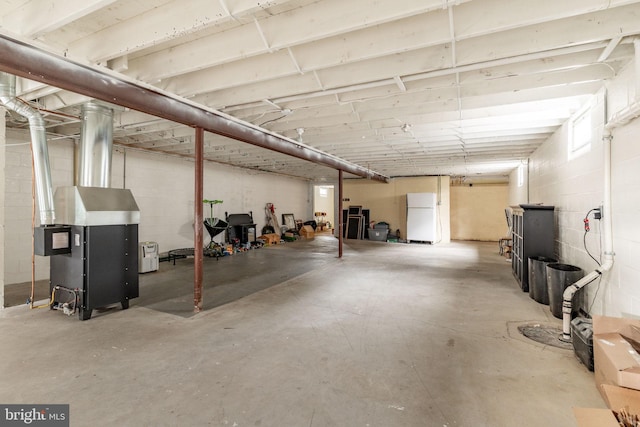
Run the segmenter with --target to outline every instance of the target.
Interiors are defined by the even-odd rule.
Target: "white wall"
[[[505,209],[508,205],[508,184],[496,184],[494,185],[452,185],[450,189],[451,207],[450,205],[451,240],[460,240],[498,241],[508,236],[508,226],[505,215]]]
[[[5,233],[3,242],[5,267],[4,272],[4,280],[6,284],[23,282],[31,280],[32,250],[32,168],[29,134],[7,130],[7,143],[5,161],[5,173],[4,182],[6,186],[5,194],[3,199],[5,204]],[[53,187],[73,185],[73,143],[65,140],[58,140],[49,142],[49,153]],[[35,256],[35,280],[49,278],[49,258]],[[39,211],[36,205],[35,224],[39,226]]]
[[[394,178],[388,183],[383,183],[362,179],[349,179],[344,181],[343,192],[343,197],[350,200],[342,204],[345,209],[350,205],[362,206],[370,210],[370,220],[377,222],[383,221],[389,224],[391,230],[399,229],[401,238],[406,238],[406,194],[417,192],[432,192],[438,194],[437,219],[437,224],[438,243],[447,243],[451,241],[450,210],[450,176],[422,176],[420,177],[410,177]]]
[[[191,160],[131,151],[126,151],[126,187],[131,190],[141,210],[141,221],[139,229],[139,237],[141,241],[151,240],[159,242],[161,253],[170,249],[193,246],[194,174],[194,164]],[[295,218],[306,219],[311,206],[307,182],[281,176],[225,166],[206,162],[203,183],[203,195],[205,199],[214,199],[223,200],[222,204],[214,205],[214,216],[224,218],[225,212],[231,214],[252,212],[258,235],[266,222],[265,207],[266,203],[273,203],[276,209],[276,214],[280,223],[282,213],[294,213]],[[210,207],[207,203],[204,207],[204,217],[210,216]],[[205,240],[209,242],[209,236],[205,231]],[[220,242],[223,236],[219,235],[215,240]],[[117,153],[116,157],[124,157],[123,153]]]
[[[141,220],[139,227],[139,241],[155,241],[159,243],[161,253],[176,248],[193,247],[194,177],[194,164],[191,160],[130,150],[125,151],[120,147],[114,151],[112,173],[112,187],[119,188],[125,186],[131,190],[140,208]],[[265,206],[267,202],[274,203],[279,219],[281,213],[294,213],[297,219],[310,217],[312,211],[310,187],[307,181],[294,179],[273,174],[262,173],[205,162],[203,195],[205,199],[223,199],[223,204],[214,207],[214,216],[223,217],[225,213],[247,213],[252,210],[258,234],[266,223]],[[31,281],[31,163],[28,145],[7,147],[6,196],[6,232],[4,242],[6,267],[3,278],[7,284]],[[50,142],[53,186],[73,185],[73,142]],[[47,257],[36,257],[36,279],[47,279],[49,274],[49,266]],[[13,139],[11,143],[28,141],[28,134]],[[204,230],[205,244],[209,241],[209,234]],[[205,205],[205,217],[209,215],[209,205]],[[221,241],[221,235],[215,239]]]
[[[597,303],[604,308],[604,313],[616,315],[624,313],[640,316],[640,265],[638,261],[640,257],[640,226],[638,222],[640,211],[640,146],[638,137],[640,133],[640,119],[636,119],[633,123],[614,132],[612,146],[612,184],[613,188],[612,199],[613,241],[615,256],[615,261],[613,272],[604,283],[604,290]]]
[[[587,254],[583,244],[584,228],[583,219],[588,211],[602,204],[603,196],[603,144],[602,139],[605,111],[609,117],[635,97],[635,70],[630,66],[608,85],[606,97],[604,90],[596,97],[592,115],[593,135],[590,151],[572,160],[568,156],[569,125],[565,124],[530,157],[529,168],[529,203],[539,202],[556,206],[556,254],[561,262],[576,265],[590,272],[597,266]],[[601,283],[595,281],[586,288],[593,314],[640,316],[640,269],[637,261],[640,257],[640,227],[637,220],[640,209],[640,147],[637,137],[640,133],[640,118],[615,131],[612,146],[612,215],[615,262],[613,269],[604,275]],[[600,249],[600,224],[591,217],[591,231],[587,236],[587,247],[598,257]],[[513,202],[523,204],[522,193],[512,188],[517,183],[512,174],[510,197],[515,194]]]

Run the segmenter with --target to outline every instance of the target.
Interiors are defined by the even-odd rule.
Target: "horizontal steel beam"
[[[191,103],[183,99],[118,77],[112,74],[77,63],[4,35],[0,35],[0,70],[117,105],[129,108],[171,121],[194,127],[198,127],[210,132],[298,158],[320,164],[358,176],[383,182],[389,182],[389,177],[308,146],[222,114]]]

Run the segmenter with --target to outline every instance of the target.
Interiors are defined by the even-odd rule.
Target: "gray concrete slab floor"
[[[346,241],[342,260],[337,258],[337,239],[320,235],[313,241],[289,243],[205,262],[205,310],[197,315],[187,314],[192,303],[192,260],[183,260],[141,277],[141,295],[127,311],[116,308],[100,312],[85,323],[56,311],[11,307],[0,312],[0,403],[69,403],[71,426],[363,426],[446,426],[574,426],[572,407],[605,407],[594,385],[593,376],[570,351],[544,346],[519,335],[516,326],[530,321],[561,325],[546,306],[537,303],[519,289],[496,243],[461,242],[433,245]]]

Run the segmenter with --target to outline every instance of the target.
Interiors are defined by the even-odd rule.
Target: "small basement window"
[[[518,183],[518,187],[522,187],[524,184],[524,174],[525,168],[523,164],[521,164],[518,166],[517,173]]]
[[[569,159],[572,159],[590,151],[592,137],[591,114],[592,110],[590,105],[589,105],[577,113],[571,120],[569,124]]]

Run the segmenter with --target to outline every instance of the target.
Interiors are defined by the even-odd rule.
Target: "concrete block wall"
[[[612,208],[613,246],[615,254],[613,271],[605,277],[601,294],[596,302],[602,309],[604,314],[619,315],[628,314],[640,317],[640,265],[638,261],[640,257],[640,225],[638,221],[640,210],[640,146],[638,138],[640,134],[640,119],[636,119],[633,123],[613,131],[612,150]]]
[[[592,131],[591,146],[589,151],[572,159],[569,153],[569,122],[566,123],[532,155],[529,161],[529,203],[539,203],[555,206],[555,256],[560,262],[577,266],[583,269],[586,274],[598,266],[589,256],[584,244],[585,234],[583,220],[590,209],[600,206],[603,200],[603,147],[602,137],[605,118],[605,94],[604,89],[590,100]],[[591,217],[591,231],[586,235],[587,249],[599,259],[600,249],[600,224]],[[591,313],[600,309],[594,306],[593,301],[596,296],[597,282],[587,288],[588,301],[587,308],[591,308]]]
[[[584,217],[589,210],[603,204],[603,126],[608,117],[628,104],[635,96],[638,71],[630,64],[593,99],[592,121],[593,131],[590,151],[574,159],[568,157],[569,127],[568,122],[546,141],[529,159],[529,202],[556,205],[556,254],[561,262],[579,266],[587,272],[592,271],[597,265],[588,255],[584,247]],[[640,147],[637,137],[640,133],[640,118],[614,131],[612,146],[612,218],[615,259],[613,269],[594,282],[587,286],[588,304],[592,314],[640,316],[640,268],[637,261],[640,256],[640,226],[637,221],[640,205]],[[600,223],[590,215],[591,230],[586,237],[588,250],[598,259],[601,248]],[[527,202],[524,198],[526,192],[514,189],[517,174],[514,170],[510,184],[510,201],[514,204]]]
[[[33,202],[32,191],[32,164],[30,146],[30,138],[28,132],[19,132],[7,131],[7,141],[5,161],[5,176],[3,181],[6,189],[3,199],[5,205],[4,218],[5,233],[3,242],[5,267],[4,272],[4,279],[6,284],[19,283],[31,280],[32,260],[32,206]],[[66,140],[49,141],[49,153],[53,187],[73,185],[73,142]],[[37,256],[33,259],[35,263],[35,280],[49,278],[49,258]],[[39,210],[36,197],[35,225],[39,226]]]
[[[126,175],[123,180],[134,195],[141,211],[141,221],[139,229],[140,241],[150,240],[159,242],[161,253],[171,249],[193,246],[194,178],[194,162],[187,159],[130,151],[126,151]],[[274,203],[279,224],[283,213],[293,213],[297,219],[312,219],[312,206],[308,181],[231,167],[205,161],[203,180],[203,198],[222,200],[222,204],[214,205],[213,212],[215,217],[224,218],[225,212],[232,214],[252,212],[258,235],[266,224],[265,204]],[[204,204],[204,217],[210,216],[210,205]],[[204,237],[206,243],[211,239],[205,230]],[[215,240],[219,242],[224,239],[221,233]]]
[[[159,243],[161,253],[175,248],[193,247],[194,183],[194,164],[192,160],[125,149],[118,147],[114,150],[112,165],[112,187],[119,188],[127,187],[131,190],[141,211],[139,230],[139,241],[155,241]],[[252,210],[258,236],[265,223],[265,206],[268,201],[276,206],[276,215],[293,212],[300,219],[312,219],[312,187],[307,181],[271,174],[252,171],[205,162],[203,196],[208,199],[219,199],[225,202],[215,207],[214,216],[224,217],[224,213],[247,213]],[[7,148],[5,181],[7,190],[3,200],[6,205],[4,251],[5,268],[3,277],[6,284],[19,283],[31,280],[31,165],[29,145],[14,145]],[[50,152],[54,189],[60,186],[73,185],[73,159],[74,143],[59,141],[50,143]],[[45,279],[49,277],[49,260],[45,257],[36,257],[36,280]],[[10,143],[23,143],[29,140],[28,134],[12,136]],[[203,205],[205,217],[209,215],[209,205]],[[209,236],[205,229],[204,236],[205,244],[209,242]],[[222,234],[215,239],[222,241]]]

